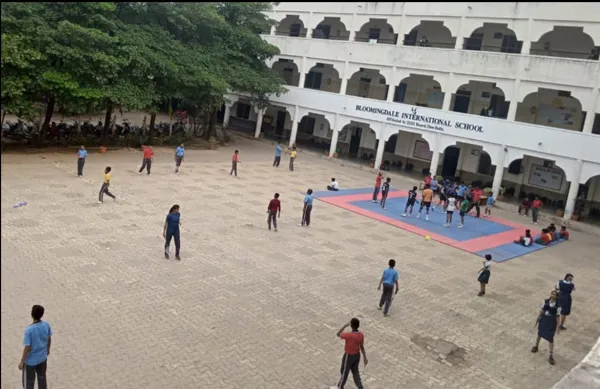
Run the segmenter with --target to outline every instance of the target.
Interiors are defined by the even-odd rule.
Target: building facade
[[[600,208],[600,3],[381,3],[377,2],[335,3],[282,3],[278,4],[269,15],[278,24],[262,35],[264,40],[279,47],[282,53],[268,63],[286,83],[287,93],[271,97],[269,108],[253,107],[243,95],[231,95],[224,111],[224,122],[260,134],[282,138],[290,142],[323,148],[328,154],[373,161],[373,166],[458,177],[465,182],[479,181],[490,185],[496,197],[502,185],[508,196],[541,196],[548,206],[564,210],[565,219],[575,213],[593,216]]]

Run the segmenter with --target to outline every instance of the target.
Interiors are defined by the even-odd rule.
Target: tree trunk
[[[147,142],[150,145],[152,145],[154,136],[155,124],[157,114],[156,112],[152,112],[150,117],[149,130],[149,134]]]
[[[2,112],[2,117],[1,122],[2,126],[3,126],[7,112],[8,111],[4,110]]]
[[[205,134],[205,139],[208,140],[215,134],[216,118],[216,113],[217,113],[215,108],[211,108],[208,112],[208,123]]]
[[[113,108],[113,104],[109,103],[105,116],[104,123],[104,125],[101,137],[101,143],[107,144],[108,140],[108,136],[111,124],[111,120]]]
[[[53,114],[54,109],[56,100],[54,96],[51,96],[48,101],[46,108],[44,119],[39,134],[39,138],[38,140],[41,146],[44,142],[45,133],[48,131]]]

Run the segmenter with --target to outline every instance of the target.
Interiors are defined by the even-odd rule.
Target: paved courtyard
[[[214,389],[325,388],[337,381],[343,347],[334,333],[353,316],[361,318],[369,364],[364,378],[365,388],[433,388],[544,389],[549,388],[582,359],[600,335],[598,237],[575,232],[572,241],[494,266],[487,296],[479,298],[476,277],[482,258],[316,200],[311,228],[299,228],[304,189],[323,189],[333,175],[343,188],[371,187],[375,174],[299,152],[295,171],[271,168],[272,146],[240,139],[234,147],[240,149],[239,178],[228,177],[233,146],[215,151],[188,150],[180,176],[173,175],[173,150],[157,150],[152,176],[137,175],[142,153],[125,150],[89,155],[84,178],[77,179],[74,153],[4,154],[2,158],[2,285],[1,289],[2,335],[1,388],[18,388],[22,336],[33,304],[42,304],[55,333],[48,371],[51,388],[207,388]],[[539,307],[559,278],[569,271],[575,274],[574,311],[556,342],[554,368],[547,363],[547,344],[542,342],[539,355],[529,353],[534,339],[533,326]],[[162,255],[162,227],[167,211],[175,202],[182,206],[182,262],[166,261]],[[397,259],[401,288],[387,319],[376,309],[378,280],[390,257]],[[282,213],[279,233],[266,230],[266,205],[275,191],[281,193]],[[116,203],[95,204],[105,165],[113,166],[112,192],[119,196]],[[393,176],[393,187],[406,188],[415,181]],[[20,199],[28,202],[27,207],[12,208]],[[498,216],[524,221],[498,210]]]

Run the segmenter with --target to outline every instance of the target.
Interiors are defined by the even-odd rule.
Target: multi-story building
[[[269,65],[286,81],[288,93],[272,97],[268,109],[254,107],[242,96],[232,95],[225,111],[225,122],[269,136],[280,136],[292,143],[305,143],[324,148],[329,154],[374,161],[374,165],[388,168],[458,177],[465,182],[480,181],[491,185],[496,195],[503,186],[508,196],[538,195],[546,200],[547,206],[563,210],[567,219],[585,202],[588,213],[600,208],[600,46],[600,3],[542,3],[538,2],[470,3],[391,2],[303,3],[279,3],[269,15],[278,24],[261,36],[282,51]]]

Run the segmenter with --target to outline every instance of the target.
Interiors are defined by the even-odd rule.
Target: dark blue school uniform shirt
[[[390,183],[386,182],[382,185],[381,191],[383,196],[387,196],[390,189]]]
[[[175,212],[168,214],[168,215],[166,219],[167,227],[167,232],[175,233],[180,231],[179,230],[180,214],[179,212]]]
[[[413,190],[409,190],[408,194],[408,198],[407,201],[411,203],[415,202],[415,201],[417,197],[417,192]]]

